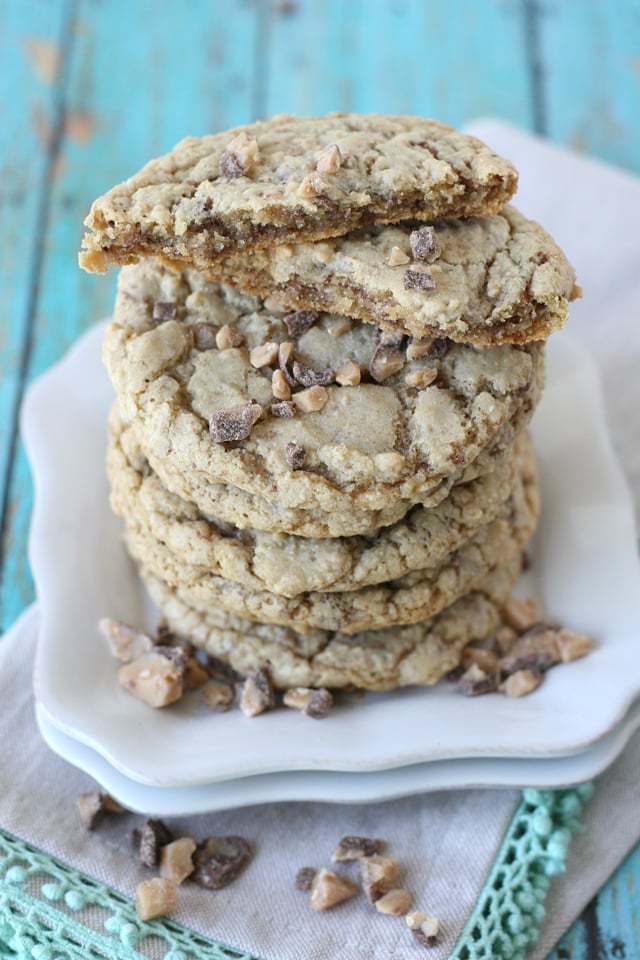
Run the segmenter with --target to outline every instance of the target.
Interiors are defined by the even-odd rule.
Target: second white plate
[[[640,690],[637,643],[640,620],[640,580],[631,501],[606,434],[598,381],[591,360],[564,333],[553,337],[548,346],[548,384],[533,426],[542,479],[542,518],[533,553],[534,584],[548,616],[595,637],[597,649],[582,661],[551,672],[537,692],[518,702],[496,695],[466,701],[447,683],[431,689],[409,688],[390,694],[370,695],[317,723],[286,709],[249,720],[238,711],[211,717],[185,702],[163,711],[153,711],[117,688],[115,664],[97,634],[97,619],[108,614],[138,624],[144,620],[145,597],[121,542],[119,522],[110,514],[104,466],[106,417],[112,394],[100,361],[101,326],[87,333],[61,362],[31,386],[23,411],[23,431],[35,479],[36,499],[30,542],[30,556],[40,604],[41,630],[34,671],[35,695],[56,727],[96,751],[125,776],[153,786],[185,786],[269,773],[301,770],[376,771],[442,760],[482,757],[554,757],[581,752],[615,728]]]

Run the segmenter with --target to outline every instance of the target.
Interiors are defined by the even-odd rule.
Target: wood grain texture
[[[640,173],[640,0],[482,0],[428,0],[233,0],[215,5],[207,0],[184,0],[179,4],[158,4],[156,0],[12,0],[0,5],[0,209],[3,241],[0,271],[0,471],[3,509],[0,625],[5,629],[34,595],[24,551],[32,500],[28,469],[16,434],[17,412],[25,384],[58,358],[85,327],[111,309],[115,279],[88,277],[75,267],[83,219],[93,198],[187,134],[200,134],[278,112],[315,114],[333,110],[408,112],[435,116],[456,126],[481,115],[493,114]],[[626,861],[550,956],[550,960],[618,960],[640,956],[640,847]]]

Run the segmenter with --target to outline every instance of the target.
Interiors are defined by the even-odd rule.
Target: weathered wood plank
[[[524,18],[522,4],[491,0],[479,4],[469,0],[450,0],[445,4],[425,3],[419,0],[352,0],[347,5],[337,0],[299,0],[295,3],[273,4],[265,40],[267,47],[268,76],[264,113],[320,114],[332,110],[351,110],[361,112],[403,112],[434,116],[457,126],[473,118],[490,113],[529,127],[533,123]]]
[[[42,225],[46,219],[48,188],[51,179],[59,122],[63,55],[70,13],[70,2],[38,0],[31,4],[5,4],[0,6],[0,35],[3,39],[3,58],[0,95],[0,217],[3,228],[3,244],[0,262],[0,314],[4,321],[1,328],[0,417],[1,546],[0,558],[24,556],[24,539],[12,537],[11,528],[18,504],[9,498],[9,484],[17,443],[17,414],[27,369],[38,290],[38,279],[44,244]],[[30,582],[25,574],[17,583],[13,578],[12,562],[8,560],[0,574],[0,604],[10,594],[14,597],[15,608],[19,610],[30,597]]]
[[[547,135],[555,140],[640,173],[640,4],[635,0],[604,4],[598,0],[563,0],[563,2],[539,4],[540,50],[544,74],[544,105]]]
[[[50,365],[87,326],[111,310],[116,277],[96,278],[82,273],[77,266],[77,253],[82,233],[82,221],[93,198],[186,135],[227,127],[250,119],[258,85],[250,49],[257,32],[257,14],[253,4],[239,1],[225,8],[200,0],[164,6],[158,17],[158,4],[147,0],[128,6],[126,32],[122,30],[120,5],[84,0],[79,3],[68,68],[68,81],[62,106],[63,130],[49,200],[49,212],[39,275],[32,278],[39,292],[34,311],[33,342],[26,367],[27,382]],[[9,490],[10,509],[5,536],[4,592],[0,598],[0,625],[7,627],[33,595],[26,557],[26,541],[32,502],[30,476],[23,452],[19,447],[14,461]],[[202,26],[194,44],[193,23]],[[28,236],[38,234],[34,222]]]

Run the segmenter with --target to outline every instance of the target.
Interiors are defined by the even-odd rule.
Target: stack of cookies
[[[101,273],[111,264],[122,264],[113,322],[107,330],[103,356],[117,397],[110,419],[108,465],[114,510],[124,518],[127,548],[171,629],[244,673],[267,667],[274,686],[385,689],[411,684],[432,684],[459,664],[464,648],[491,635],[520,570],[522,550],[534,530],[539,504],[534,455],[525,429],[542,393],[545,337],[564,323],[575,288],[572,268],[544,230],[507,205],[517,186],[515,170],[481,143],[428,119],[338,114],[316,119],[280,118],[185,142],[94,203],[80,260],[84,268]]]

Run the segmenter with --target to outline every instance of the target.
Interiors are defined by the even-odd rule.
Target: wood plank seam
[[[10,493],[18,444],[20,410],[26,386],[27,376],[33,345],[33,333],[40,289],[40,278],[44,256],[45,242],[50,212],[52,187],[64,132],[70,55],[74,40],[77,0],[67,0],[66,10],[63,16],[61,35],[61,51],[60,68],[54,100],[50,140],[47,147],[47,159],[43,174],[38,205],[38,233],[34,241],[30,283],[25,312],[24,337],[20,359],[14,401],[10,416],[10,432],[9,449],[3,481],[2,500],[0,508],[0,595],[4,589],[5,561],[7,550],[7,536],[10,507]]]
[[[540,23],[543,12],[540,0],[523,0],[523,24],[525,36],[525,49],[527,53],[527,66],[530,77],[533,128],[538,135],[544,136],[547,132],[547,107],[545,95],[542,54],[540,35]]]

